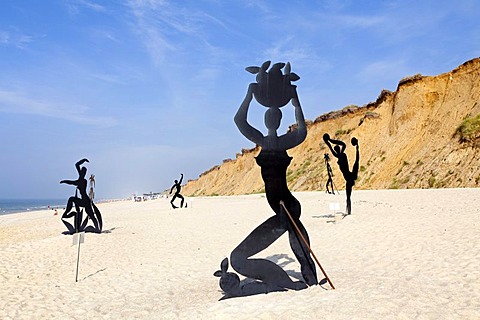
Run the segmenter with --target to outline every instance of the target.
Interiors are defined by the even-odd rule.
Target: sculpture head
[[[336,145],[334,147],[335,152],[338,154],[342,151],[341,150],[340,146]]]
[[[246,70],[251,73],[256,75],[257,88],[254,92],[254,96],[257,102],[266,107],[274,107],[279,108],[284,106],[294,97],[296,86],[291,84],[291,82],[299,80],[301,78],[296,74],[291,72],[291,68],[289,63],[276,63],[267,71],[271,63],[270,61],[265,61],[260,68],[256,66],[247,67]],[[285,67],[284,72],[281,71]]]
[[[80,175],[83,179],[85,177],[87,172],[87,168],[86,167],[82,167],[80,170]]]
[[[282,117],[282,113],[280,109],[276,107],[270,107],[265,113],[265,124],[267,128],[268,129],[273,130],[277,130],[280,126],[281,121]]]
[[[351,143],[353,146],[357,146],[358,144],[358,139],[354,137],[352,137],[351,142]]]

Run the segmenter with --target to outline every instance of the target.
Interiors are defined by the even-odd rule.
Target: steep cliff
[[[352,106],[320,116],[314,121],[308,123],[308,137],[303,143],[287,153],[294,158],[286,174],[291,191],[324,190],[327,176],[323,155],[329,151],[322,138],[324,132],[347,143],[346,152],[352,167],[355,149],[350,143],[351,136],[357,137],[360,145],[360,170],[355,189],[413,188],[476,187],[480,185],[480,57],[465,63],[451,71],[437,76],[424,76],[418,75],[400,80],[395,92],[383,90],[375,102],[361,107]],[[263,192],[263,182],[254,158],[260,151],[259,147],[238,153],[235,160],[227,160],[202,174],[198,179],[189,181],[182,191],[187,195],[233,195]],[[344,188],[344,181],[333,156],[330,162],[334,173],[334,184],[340,189]]]

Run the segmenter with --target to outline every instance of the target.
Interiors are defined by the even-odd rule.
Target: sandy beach
[[[58,217],[50,210],[0,216],[0,319],[480,319],[480,189],[440,189],[436,190],[408,190],[354,191],[352,198],[352,215],[335,221],[329,203],[340,202],[340,211],[344,210],[344,192],[334,196],[319,192],[293,193],[302,203],[302,220],[310,235],[312,249],[335,286],[333,291],[327,283],[299,291],[277,292],[217,301],[222,297],[217,278],[213,276],[222,261],[250,231],[273,214],[263,194],[229,197],[203,197],[187,199],[189,208],[173,210],[166,198],[138,203],[126,201],[99,204],[104,220],[104,232],[100,234],[87,233],[80,252],[79,281],[75,282],[77,247],[72,245],[72,236],[62,234],[65,228]],[[259,255],[281,264],[293,279],[301,277],[299,267],[285,235]]]

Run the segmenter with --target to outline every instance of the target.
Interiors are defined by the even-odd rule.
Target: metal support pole
[[[304,243],[307,248],[312,255],[322,272],[325,277],[332,288],[332,289],[336,289],[335,288],[333,284],[330,280],[323,268],[310,247],[308,243],[301,232],[300,231],[297,225],[286,207],[283,201],[280,201],[280,205],[284,208],[287,214],[295,228],[297,232],[300,236]]]

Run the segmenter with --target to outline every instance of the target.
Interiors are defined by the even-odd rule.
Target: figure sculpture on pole
[[[331,139],[329,135],[326,133],[322,136],[325,142],[331,151],[334,156],[338,159],[337,162],[341,171],[346,182],[346,197],[347,195],[346,203],[347,207],[346,208],[347,214],[350,215],[351,213],[351,195],[352,191],[355,181],[358,177],[359,163],[359,148],[358,141],[354,136],[351,140],[352,145],[356,147],[356,156],[352,171],[350,171],[348,161],[347,155],[345,153],[346,145],[343,141]],[[335,146],[331,147],[333,143]]]
[[[315,266],[307,247],[302,241],[286,214],[284,207],[289,211],[304,238],[308,242],[308,234],[300,220],[301,206],[299,202],[291,193],[288,188],[286,178],[286,171],[292,159],[286,151],[297,146],[305,140],[307,134],[307,130],[302,109],[297,95],[296,86],[290,83],[299,79],[298,75],[291,72],[289,63],[276,63],[267,71],[270,65],[270,61],[266,61],[261,67],[247,67],[247,71],[256,75],[256,83],[249,84],[247,93],[234,118],[236,124],[240,132],[248,139],[261,147],[261,151],[255,160],[261,168],[261,173],[265,186],[265,191],[268,202],[275,214],[269,218],[252,231],[232,252],[230,258],[233,269],[247,278],[256,279],[266,292],[275,291],[283,291],[287,289],[299,290],[318,284]],[[303,281],[293,281],[289,276],[280,266],[273,262],[265,259],[251,258],[256,254],[264,250],[286,232],[288,232],[291,248],[301,266]],[[269,133],[265,136],[247,122],[247,114],[253,97],[260,104],[267,108],[264,121]],[[277,133],[282,117],[281,109],[291,101],[294,108],[297,128],[279,136]],[[236,288],[225,294],[233,294],[243,291]],[[226,265],[222,262],[222,269],[226,270]]]
[[[180,181],[174,180],[174,183],[171,189],[170,193],[171,195],[174,189],[176,190],[174,195],[171,201],[170,202],[172,206],[174,209],[179,208],[173,204],[176,198],[180,198],[181,200],[181,202],[180,207],[183,208],[184,200],[184,198],[180,193],[181,188],[181,184],[183,180],[183,173],[181,173],[181,176]]]
[[[95,193],[94,194],[95,182],[95,175],[93,174],[91,174],[89,180],[90,184],[89,195],[90,200],[93,202]]]
[[[87,194],[87,180],[85,179],[87,171],[87,167],[81,167],[82,163],[89,162],[88,159],[82,159],[75,164],[79,176],[77,180],[63,180],[59,182],[62,184],[67,184],[76,186],[75,196],[69,198],[67,204],[66,208],[62,216],[62,221],[67,228],[69,233],[71,234],[83,231],[90,232],[101,233],[103,224],[100,212],[93,202]],[[74,216],[74,226],[71,225],[66,219],[70,218]],[[82,222],[83,211],[83,207],[87,213],[87,217]],[[94,226],[87,226],[89,220],[91,220]],[[74,205],[75,205],[75,211],[71,211]],[[78,197],[78,193],[80,193],[80,197]]]
[[[326,184],[326,192],[330,194],[335,194],[333,180],[333,174],[332,169],[329,163],[330,159],[328,153],[325,153],[324,156],[325,166],[326,164],[328,178]],[[330,190],[331,188],[331,192]]]

